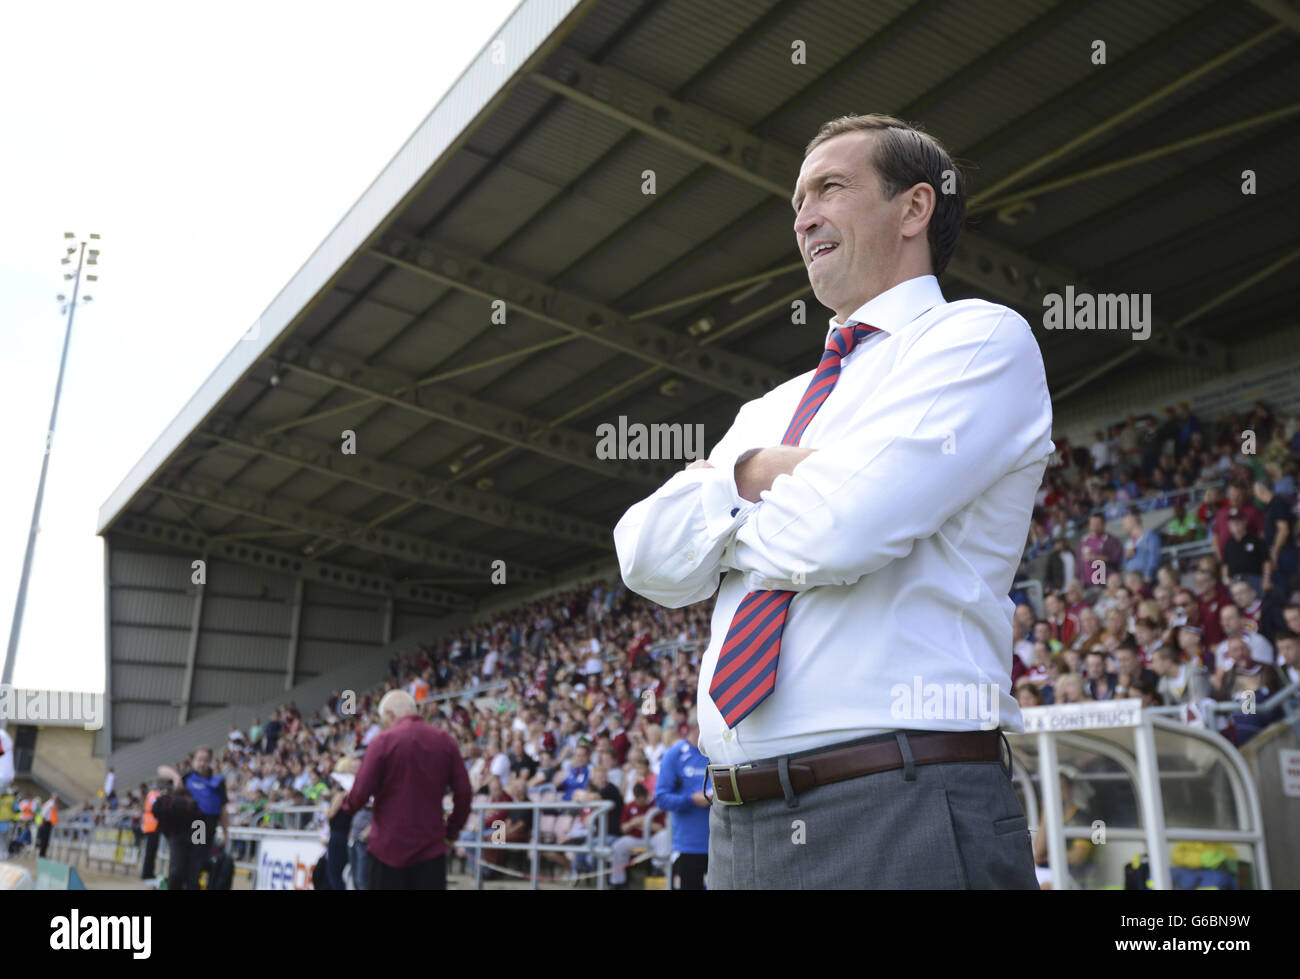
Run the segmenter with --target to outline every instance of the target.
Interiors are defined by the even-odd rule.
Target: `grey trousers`
[[[712,802],[707,889],[1038,889],[1027,822],[1005,765],[999,762],[955,762],[896,769],[814,787],[800,795],[735,805]]]

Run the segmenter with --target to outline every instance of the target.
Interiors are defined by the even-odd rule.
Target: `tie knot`
[[[850,320],[845,326],[835,329],[828,338],[826,349],[835,352],[842,358],[852,351],[858,342],[867,336],[879,332],[878,328],[856,321]]]

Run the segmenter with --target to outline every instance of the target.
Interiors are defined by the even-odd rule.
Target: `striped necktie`
[[[782,635],[789,606],[796,593],[792,591],[764,590],[748,593],[738,606],[721,650],[708,692],[729,728],[733,728],[773,691]],[[851,321],[831,333],[819,365],[796,410],[782,441],[783,445],[795,446],[819,409],[829,396],[840,376],[842,359],[865,337],[879,331],[874,327]]]

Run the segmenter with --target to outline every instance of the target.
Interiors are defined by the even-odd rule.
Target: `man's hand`
[[[707,807],[711,804],[702,791],[696,791],[691,797],[694,804],[698,807]]]
[[[759,500],[761,492],[769,490],[777,475],[791,474],[797,465],[816,450],[783,445],[761,449],[736,464],[734,471],[738,494],[747,501],[755,502]]]

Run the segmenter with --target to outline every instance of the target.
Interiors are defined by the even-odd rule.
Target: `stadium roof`
[[[1277,271],[1296,258],[1300,16],[1282,2],[1080,2],[764,0],[526,0],[116,489],[99,514],[99,532],[147,537],[167,546],[203,540],[234,558],[447,610],[471,607],[491,591],[493,561],[504,560],[510,584],[541,586],[613,558],[611,528],[621,513],[683,463],[598,459],[596,427],[619,422],[702,424],[709,447],[727,430],[738,405],[812,365],[824,322],[793,241],[790,195],[806,141],[829,117],[880,110],[920,124],[943,140],[967,171],[972,221],[941,284],[950,300],[976,295],[1016,307],[1036,326],[1057,405],[1088,383],[1122,383],[1160,363],[1188,365],[1198,379],[1229,369],[1233,338],[1282,326],[1294,313],[1294,291]],[[1042,331],[1042,295],[1074,290],[1153,294],[1152,336]],[[791,303],[806,301],[810,326],[791,327]],[[1243,195],[1243,170],[1255,171],[1258,193]],[[355,432],[356,454],[341,452],[344,430]]]

